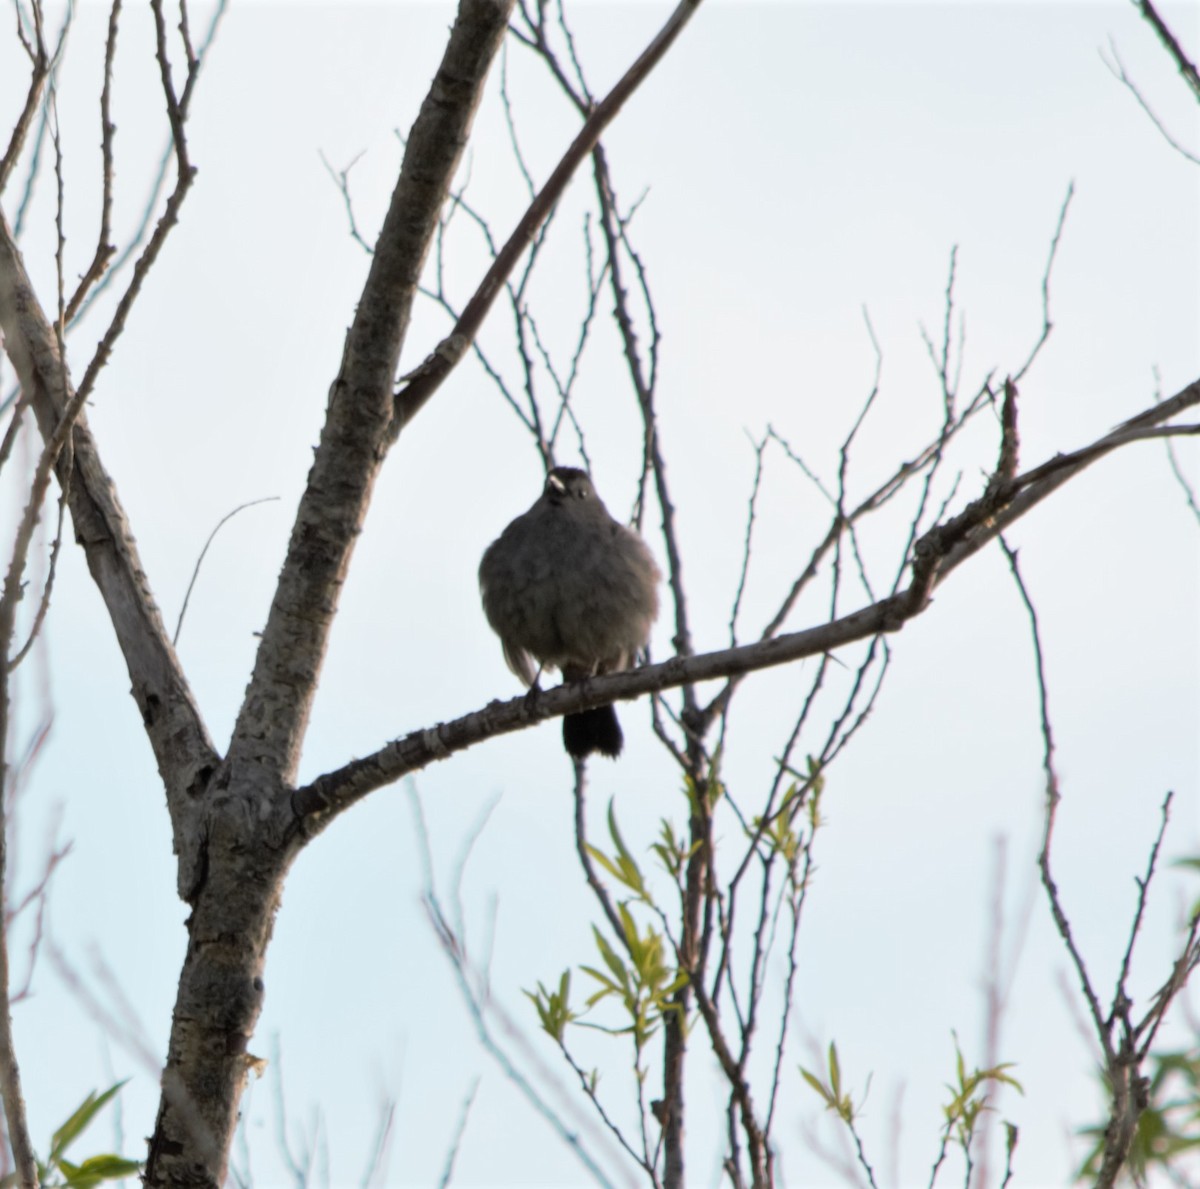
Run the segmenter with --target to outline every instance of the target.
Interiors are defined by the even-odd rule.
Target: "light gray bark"
[[[198,799],[218,759],[151,592],[114,483],[101,463],[84,414],[77,416],[68,447],[60,455],[56,469],[60,484],[66,489],[74,531],[108,611],[129,672],[132,693],[140,711],[166,791],[176,853],[183,859],[193,848],[188,843],[197,819]],[[58,348],[57,338],[35,295],[8,224],[0,214],[0,327],[24,393],[30,398],[42,435],[49,439],[74,394]],[[181,890],[187,881],[181,871]]]
[[[375,249],[368,279],[346,342],[341,368],[331,388],[324,426],[228,756],[209,786],[198,842],[187,953],[180,979],[159,1113],[145,1175],[147,1186],[220,1186],[224,1179],[243,1083],[254,1061],[247,1049],[261,1010],[263,964],[287,868],[307,837],[295,829],[290,790],[344,577],[386,449],[396,371],[420,275],[468,135],[490,65],[503,39],[513,0],[461,0],[442,61],[410,134],[401,173]]]
[[[401,173],[373,256],[369,276],[345,345],[341,368],[331,387],[325,425],[301,503],[247,696],[236,724],[230,757],[235,764],[258,764],[288,780],[294,772],[340,591],[386,446],[393,405],[393,383],[418,284],[437,222],[468,137],[488,67],[504,35],[514,0],[463,0],[440,67],[409,136]]]

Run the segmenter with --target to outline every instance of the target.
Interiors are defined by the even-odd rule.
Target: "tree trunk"
[[[201,1186],[216,1189],[224,1183],[229,1149],[238,1118],[238,1105],[246,1076],[257,1060],[247,1050],[264,1001],[263,966],[285,875],[296,847],[269,837],[271,819],[257,812],[264,800],[261,790],[223,768],[214,782],[212,806],[202,832],[199,888],[195,890],[192,914],[187,923],[189,942],[179,982],[157,1121],[144,1176],[146,1186]]]

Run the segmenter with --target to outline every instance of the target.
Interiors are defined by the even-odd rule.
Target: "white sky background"
[[[936,431],[940,396],[917,327],[940,333],[949,253],[958,244],[958,302],[967,319],[962,394],[1023,363],[1041,325],[1041,272],[1069,181],[1076,187],[1052,282],[1053,336],[1021,391],[1023,463],[1082,445],[1152,401],[1157,366],[1165,396],[1197,377],[1197,170],[1170,149],[1099,57],[1110,38],[1158,111],[1187,144],[1198,145],[1195,106],[1133,5],[706,5],[606,139],[623,201],[650,190],[633,224],[664,332],[659,402],[699,649],[724,646],[754,463],[747,436],[774,425],[827,480],[875,369],[861,311],[867,306],[883,351],[883,393],[854,458],[862,493]],[[216,742],[223,746],[243,690],[366,264],[317,152],[339,167],[363,152],[351,176],[360,226],[372,238],[394,183],[399,147],[441,54],[449,6],[233,6],[199,87],[188,137],[199,180],[88,411],[168,623],[173,624],[198,551],[216,520],[244,500],[280,496],[231,522],[209,552],[181,638],[181,654]],[[926,614],[892,641],[895,663],[868,728],[830,775],[818,871],[801,940],[797,1016],[776,1137],[787,1184],[837,1184],[801,1138],[805,1123],[836,1136],[794,1068],[834,1038],[851,1088],[872,1084],[862,1126],[874,1164],[890,1184],[894,1098],[903,1089],[899,1183],[926,1183],[957,1031],[969,1063],[983,1061],[981,987],[997,837],[1007,838],[1009,918],[1028,901],[1041,825],[1041,759],[1027,622],[1001,556],[991,549],[953,576]],[[388,1183],[434,1183],[466,1091],[483,1077],[457,1165],[457,1184],[584,1184],[584,1174],[479,1047],[418,903],[420,873],[407,794],[398,786],[375,793],[308,849],[290,876],[266,970],[267,1004],[252,1050],[265,1056],[281,1037],[288,1117],[300,1129],[323,1111],[332,1183],[358,1183],[382,1098],[399,1099]],[[1157,443],[1097,464],[1012,533],[1042,620],[1063,790],[1055,867],[1078,942],[1108,993],[1165,791],[1177,792],[1166,856],[1198,851],[1198,529]],[[402,438],[386,465],[342,601],[302,767],[306,779],[407,732],[518,692],[479,609],[475,572],[483,547],[538,494],[542,476],[530,441],[478,368],[463,365]],[[23,809],[23,864],[55,814],[74,851],[55,878],[52,938],[87,979],[100,952],[161,1057],[185,937],[162,795],[107,617],[74,547],[65,549],[40,675],[21,675],[23,729],[53,700],[54,730]],[[570,771],[555,724],[481,746],[417,778],[443,874],[484,806],[500,797],[468,867],[463,893],[473,938],[481,948],[497,900],[492,986],[554,1069],[520,990],[592,957],[589,900],[573,853]],[[1096,1118],[1092,1059],[1060,987],[1074,984],[1041,895],[1035,899],[999,1051],[1027,1090],[1000,1105],[1020,1129],[1018,1184],[1063,1185],[1083,1152],[1071,1130]],[[88,1091],[123,1075],[124,1152],[141,1157],[158,1093],[150,1072],[88,1017],[46,964],[15,1019],[34,1136],[42,1141]],[[79,272],[94,240],[102,10],[81,10],[59,96],[68,164],[70,271]],[[811,487],[777,453],[770,462],[743,635],[767,618],[829,522]],[[613,335],[605,328],[590,347],[578,402],[600,491],[617,516],[632,503],[638,427]],[[683,822],[678,776],[654,746],[645,705],[624,707],[627,758],[591,770],[596,841],[611,796],[634,852],[643,853],[664,814]],[[118,62],[118,233],[132,227],[162,134],[147,15],[129,12]],[[813,662],[750,679],[735,710],[726,777],[747,806],[767,783]],[[656,30],[666,9],[586,4],[571,19],[595,91],[604,91]],[[470,196],[504,235],[524,202],[497,102],[497,70],[475,128]],[[543,180],[577,124],[524,52],[511,46],[509,82],[534,176]],[[581,194],[558,216],[551,267],[534,292],[542,328],[563,360],[575,339]],[[1145,997],[1167,976],[1181,906],[1197,887],[1169,869],[1156,882],[1132,985]],[[710,1059],[701,1029],[692,1037],[690,1183],[718,1180]],[[275,1146],[271,1084],[262,1082],[244,1103],[255,1183],[287,1183]],[[51,205],[42,201],[24,246],[44,301],[52,300]],[[25,67],[7,31],[0,40],[0,110],[7,126],[24,85]],[[901,535],[894,520],[866,533],[878,583],[890,580]],[[446,327],[429,307],[418,311],[402,363],[415,367]],[[450,276],[461,301],[480,274],[477,243],[465,234]],[[1165,9],[1177,33],[1196,50],[1195,10]],[[81,368],[102,328],[98,318],[79,330],[72,360]],[[602,1082],[620,1102],[624,1051],[612,1048]],[[498,305],[484,340],[501,353],[511,324]],[[987,466],[994,449],[982,423],[967,467]],[[820,622],[823,605],[810,600],[792,626]],[[672,631],[663,619],[653,649],[665,657]],[[1195,482],[1196,448],[1178,447]]]

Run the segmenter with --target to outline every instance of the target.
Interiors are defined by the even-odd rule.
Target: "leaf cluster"
[[[67,1159],[66,1152],[95,1118],[115,1097],[125,1082],[121,1080],[102,1093],[90,1092],[81,1104],[52,1135],[46,1160],[37,1162],[38,1181],[46,1189],[91,1189],[102,1182],[122,1179],[140,1174],[142,1166],[140,1162],[109,1153],[91,1156],[77,1163]],[[18,1173],[14,1171],[0,1180],[0,1189],[9,1189],[17,1184]]]
[[[1169,1176],[1177,1171],[1179,1157],[1200,1148],[1200,1043],[1190,1049],[1152,1054],[1150,1059],[1152,1071],[1147,1088],[1148,1101],[1138,1120],[1128,1158],[1128,1167],[1135,1180],[1142,1183],[1154,1169]],[[1083,1129],[1081,1134],[1091,1137],[1094,1142],[1078,1174],[1080,1180],[1090,1180],[1099,1172],[1105,1151],[1106,1126],[1098,1125]],[[1111,1100],[1111,1091],[1104,1076],[1106,1100]]]
[[[570,971],[564,971],[554,991],[539,982],[536,992],[525,992],[536,1008],[542,1029],[563,1046],[566,1026],[580,1020],[587,1011],[606,999],[616,999],[627,1022],[615,1028],[589,1022],[583,1024],[614,1035],[630,1035],[639,1053],[654,1036],[667,1013],[680,1010],[673,997],[687,982],[687,974],[675,966],[666,936],[652,922],[640,927],[629,906],[640,903],[654,910],[655,904],[644,873],[624,840],[610,802],[607,819],[612,847],[611,853],[587,843],[586,853],[616,882],[631,893],[628,899],[614,903],[612,918],[617,944],[593,925],[593,938],[600,963],[580,967],[598,986],[586,1000],[582,1012],[570,1006]],[[659,843],[651,848],[670,875],[677,876],[690,855],[690,849],[677,837],[669,822],[664,821]]]

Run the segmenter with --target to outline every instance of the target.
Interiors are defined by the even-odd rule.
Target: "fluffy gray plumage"
[[[646,642],[658,611],[659,570],[643,539],[610,516],[586,473],[574,468],[556,468],[549,473],[542,495],[526,513],[512,521],[482,557],[479,577],[485,615],[501,641],[508,666],[528,687],[534,684],[541,668],[557,667],[568,682],[631,667]],[[568,752],[579,759],[595,751],[615,757],[624,741],[612,705],[564,717],[564,739]]]

